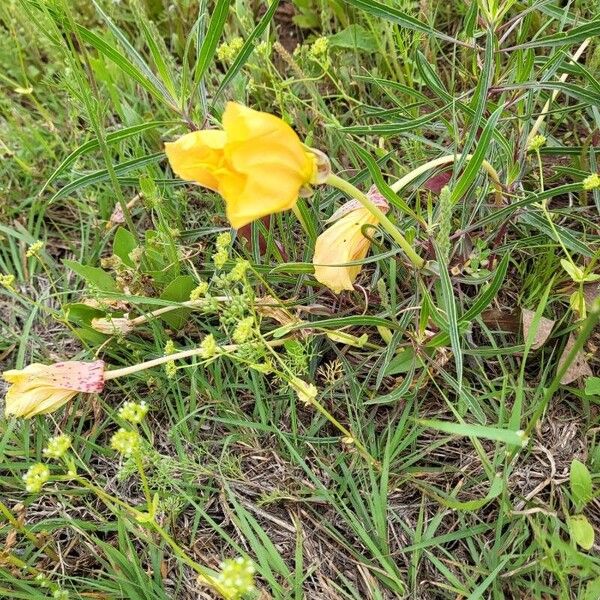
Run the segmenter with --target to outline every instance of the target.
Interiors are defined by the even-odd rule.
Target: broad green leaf
[[[119,290],[115,280],[109,273],[100,268],[86,265],[70,260],[64,260],[65,265],[83,278],[89,285],[106,292],[118,292]]]
[[[571,464],[570,471],[570,483],[571,493],[578,510],[582,510],[585,505],[593,499],[593,488],[591,475],[585,464],[576,459],[574,459]]]
[[[189,300],[191,291],[196,287],[196,281],[193,276],[183,275],[175,278],[163,291],[160,298],[164,300],[169,300],[180,303]],[[183,326],[191,310],[187,308],[183,307],[166,313],[160,316],[173,328],[178,330]]]
[[[584,515],[576,515],[567,517],[567,523],[570,535],[573,541],[578,545],[585,550],[590,550],[594,544],[595,534],[594,529],[588,520]]]
[[[120,227],[116,231],[113,243],[113,254],[119,257],[125,265],[126,265],[134,269],[135,265],[133,261],[130,257],[130,253],[136,248],[138,247],[138,242],[134,235],[130,233],[127,229]]]
[[[585,384],[585,391],[586,395],[595,395],[600,396],[600,377],[587,377]]]
[[[329,46],[348,49],[361,50],[368,52],[374,52],[378,50],[377,42],[372,32],[368,30],[364,27],[358,24],[351,24],[346,28],[328,37],[329,42]]]

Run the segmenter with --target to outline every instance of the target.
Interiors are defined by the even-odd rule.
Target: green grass
[[[149,599],[218,597],[197,579],[194,563],[215,572],[225,558],[247,556],[256,567],[257,599],[513,598],[594,600],[600,597],[599,528],[600,453],[597,380],[588,374],[561,385],[576,353],[561,361],[570,334],[594,376],[600,376],[597,283],[573,280],[560,263],[565,258],[593,276],[600,257],[600,189],[584,190],[583,180],[598,169],[600,146],[600,14],[594,1],[513,1],[430,2],[358,0],[269,4],[248,2],[7,0],[0,5],[0,108],[0,275],[14,275],[14,286],[0,287],[0,359],[2,370],[62,360],[103,360],[117,369],[162,356],[169,341],[178,349],[194,348],[209,333],[226,345],[238,320],[260,308],[252,299],[270,295],[286,309],[287,318],[311,322],[286,328],[287,345],[205,362],[196,357],[109,382],[101,395],[80,396],[52,415],[0,420],[0,534],[0,598],[49,598],[64,589],[73,598]],[[416,272],[391,238],[377,232],[354,291],[335,296],[311,276],[314,241],[345,197],[333,187],[321,186],[298,204],[308,233],[289,210],[235,238],[225,272],[241,257],[252,262],[242,307],[201,312],[179,308],[122,336],[101,334],[91,327],[91,318],[128,314],[131,318],[186,301],[200,280],[213,277],[215,240],[229,228],[219,196],[175,178],[164,156],[162,144],[191,129],[217,125],[228,99],[284,117],[306,143],[327,153],[335,173],[366,192],[374,182],[392,205],[389,216],[430,266]],[[139,430],[146,441],[141,461],[150,497],[145,494],[138,461],[121,458],[110,446],[123,402],[144,400],[151,408]],[[64,467],[42,455],[49,436],[69,433],[81,481],[67,478]],[[48,462],[53,476],[40,493],[26,493],[22,477],[31,464]],[[319,407],[303,404],[285,380],[294,375],[317,386]],[[431,160],[457,154],[455,163],[423,172],[395,194],[392,184]],[[574,515],[584,515],[597,537],[591,549],[574,530]],[[368,342],[351,346],[324,335],[341,329]],[[533,343],[542,316],[555,322],[544,344]],[[260,326],[265,337],[286,324],[263,314]],[[585,315],[573,309],[568,298],[579,290],[588,300]],[[547,138],[539,153],[527,151],[535,132]],[[118,502],[145,513],[156,501],[156,525]],[[535,311],[530,332],[520,326],[521,310]],[[120,226],[110,220],[117,205],[128,206]],[[250,366],[269,360],[277,366],[270,375]],[[45,247],[33,257],[26,252],[39,239]],[[349,444],[333,420],[355,439]],[[324,35],[329,46],[312,45]]]

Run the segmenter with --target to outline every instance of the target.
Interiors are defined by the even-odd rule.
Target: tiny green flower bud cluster
[[[26,252],[26,256],[29,258],[34,257],[32,256],[37,256],[44,246],[44,242],[39,240],[38,240],[31,245]]]
[[[205,336],[200,345],[201,353],[201,357],[205,359],[209,359],[215,356],[218,350],[218,346],[213,335],[209,334]]]
[[[8,289],[14,289],[15,276],[11,274],[3,274],[1,275],[0,276],[0,285]]]
[[[149,408],[145,401],[139,402],[127,401],[121,408],[118,413],[121,418],[133,424],[140,424],[148,412]]]
[[[56,459],[61,459],[70,448],[72,443],[71,437],[65,434],[60,434],[62,435],[55,436],[49,439],[47,445],[43,450],[43,454],[49,458]]]
[[[242,344],[249,340],[252,336],[254,331],[255,324],[255,320],[253,316],[248,316],[243,319],[238,323],[233,332],[232,337],[233,341],[238,344]]]
[[[50,478],[50,471],[48,467],[42,463],[38,463],[31,466],[23,476],[25,484],[26,491],[32,493],[36,493],[40,492],[43,486]]]
[[[135,431],[129,431],[121,427],[112,437],[110,442],[111,448],[126,457],[129,457],[138,451],[140,447],[140,435]]]
[[[229,249],[231,242],[231,234],[228,232],[223,232],[217,236],[216,243],[216,251],[212,258],[215,265],[219,269],[223,267],[227,261],[229,257]]]
[[[527,150],[529,152],[537,152],[545,145],[547,140],[545,136],[541,135],[536,135],[530,140]]]
[[[69,592],[66,590],[60,589],[58,589],[54,591],[52,598],[55,600],[69,600]]]
[[[590,191],[594,189],[600,188],[600,174],[594,173],[589,176],[583,180],[583,190]]]
[[[225,560],[220,566],[220,571],[217,577],[218,582],[225,588],[227,594],[228,600],[238,600],[243,596],[255,590],[254,577],[255,573],[255,569],[251,561],[244,557],[236,557],[238,558]]]

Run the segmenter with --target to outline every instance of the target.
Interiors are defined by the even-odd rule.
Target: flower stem
[[[389,187],[395,192],[398,192],[421,175],[428,171],[444,165],[451,164],[461,159],[462,154],[456,154],[436,158],[418,167],[401,178]],[[496,201],[498,204],[502,202],[502,186],[497,172],[491,164],[487,161],[483,159],[482,166],[488,174],[496,191]],[[473,155],[469,154],[465,156],[466,161],[472,159]]]
[[[362,192],[352,184],[331,173],[325,182],[359,201],[371,214],[377,218],[380,225],[394,240],[400,246],[414,266],[418,269],[424,268],[425,263],[424,259],[419,256],[400,232],[379,208]]]
[[[172,361],[179,360],[199,355],[204,351],[201,347],[196,347],[191,349],[178,352],[160,357],[134,365],[118,369],[106,371],[104,375],[104,380],[108,380],[129,375],[167,363]],[[237,344],[227,344],[219,347],[221,353],[228,353],[235,350],[240,346]],[[286,339],[279,339],[266,342],[269,347],[275,347],[283,345],[288,340]]]

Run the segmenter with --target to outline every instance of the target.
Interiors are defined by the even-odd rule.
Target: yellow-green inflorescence
[[[49,458],[58,459],[62,458],[70,448],[72,443],[71,437],[65,434],[60,434],[62,435],[55,436],[49,439],[47,445],[43,450],[43,454]]]
[[[254,577],[255,573],[255,569],[251,561],[244,557],[236,557],[238,558],[225,560],[220,566],[221,567],[217,579],[224,589],[228,600],[238,600],[245,594],[249,593],[255,590]]]
[[[112,437],[110,443],[111,447],[119,453],[127,457],[131,456],[139,450],[140,446],[140,436],[137,431],[129,431],[121,427]]]
[[[119,416],[123,419],[133,424],[140,424],[148,412],[149,408],[145,401],[138,402],[128,401],[123,405],[119,411]]]
[[[42,463],[38,463],[31,466],[23,476],[23,478],[27,492],[34,493],[40,492],[43,486],[50,478],[50,471],[48,467]]]

